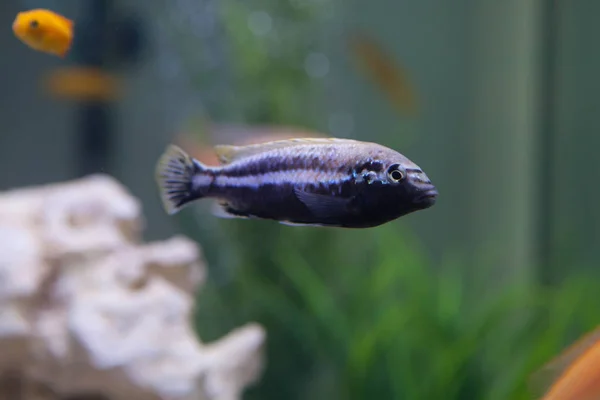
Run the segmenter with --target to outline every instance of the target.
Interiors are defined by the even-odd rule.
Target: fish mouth
[[[433,205],[436,201],[438,196],[438,192],[436,188],[432,186],[419,193],[419,195],[414,199],[415,203],[417,203],[429,206]]]

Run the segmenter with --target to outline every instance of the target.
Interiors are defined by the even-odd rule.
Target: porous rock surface
[[[199,247],[184,236],[149,244],[141,243],[142,217],[140,203],[112,178],[105,175],[94,175],[71,182],[0,192],[0,399],[28,400],[79,398],[109,399],[228,400],[240,399],[244,389],[259,379],[263,364],[262,355],[265,333],[259,325],[251,324],[240,328],[214,343],[204,344],[196,337],[191,325],[191,312],[195,291],[205,280],[205,268]]]

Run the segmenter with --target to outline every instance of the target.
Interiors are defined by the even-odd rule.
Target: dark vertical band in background
[[[554,147],[556,136],[555,118],[556,114],[558,37],[560,17],[559,12],[559,0],[543,0],[542,31],[540,99],[541,108],[540,112],[539,135],[540,184],[538,193],[539,197],[538,208],[538,241],[539,277],[542,283],[551,284],[560,278],[555,264],[552,260],[553,253],[552,248],[552,237],[554,225],[553,213],[554,203],[554,170],[555,166],[553,160],[555,153]]]
[[[101,172],[109,172],[111,168],[110,162],[111,148],[113,144],[113,128],[111,118],[111,103],[107,101],[93,100],[82,100],[76,104],[78,108],[76,114],[78,130],[77,137],[79,141],[77,156],[79,175],[85,175]],[[112,7],[112,0],[87,0],[83,18],[75,23],[75,30],[73,52],[73,59],[76,64],[83,67],[106,68],[109,54],[107,35],[109,26],[109,18]]]

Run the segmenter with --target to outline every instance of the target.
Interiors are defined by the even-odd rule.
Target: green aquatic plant
[[[425,257],[426,252],[410,234],[392,225],[369,231],[348,231],[280,228],[271,234],[259,235],[262,223],[228,221],[225,228],[232,243],[230,250],[239,253],[239,263],[229,281],[200,294],[198,302],[198,326],[204,339],[207,334],[216,336],[236,325],[256,320],[268,330],[267,369],[259,385],[248,393],[247,399],[362,399],[369,397],[392,399],[442,398],[447,399],[532,399],[528,376],[570,342],[599,322],[600,317],[589,308],[596,290],[590,278],[574,277],[554,289],[516,282],[494,289],[494,282],[483,273],[472,276],[470,268],[458,259],[446,259],[437,264]],[[231,320],[225,324],[220,315],[225,315]]]
[[[320,38],[319,31],[321,26],[318,21],[324,6],[318,2],[273,1],[269,0],[247,3],[234,0],[227,0],[220,3],[220,13],[224,26],[225,34],[228,39],[228,53],[231,59],[233,80],[236,90],[228,99],[227,106],[240,112],[248,122],[293,125],[304,125],[309,121],[319,118],[320,108],[317,94],[321,88],[320,82],[310,78],[305,69],[305,62],[310,53],[318,48]]]

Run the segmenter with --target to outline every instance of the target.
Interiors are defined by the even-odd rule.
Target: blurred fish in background
[[[65,58],[71,49],[74,35],[74,21],[50,10],[44,9],[34,9],[27,11],[19,12],[13,22],[12,29],[16,37],[32,49],[57,56],[61,58]]]
[[[593,331],[585,335],[565,350],[558,356],[533,375],[531,384],[534,389],[548,390],[540,400],[595,400],[600,399],[600,326]]]
[[[118,14],[116,19],[107,22],[112,28],[102,38],[102,46],[95,35],[85,31],[94,31],[95,27],[90,24],[89,15],[77,27],[74,21],[54,11],[43,8],[35,8],[17,14],[12,26],[13,33],[22,42],[34,50],[53,55],[74,62],[76,66],[61,67],[48,73],[43,77],[42,88],[53,96],[59,98],[80,101],[110,101],[119,98],[121,82],[104,66],[90,65],[81,58],[84,53],[86,57],[93,53],[96,61],[99,52],[107,50],[110,55],[111,66],[130,66],[139,60],[145,36],[138,17],[134,15],[126,15]]]
[[[413,88],[405,68],[397,63],[389,53],[373,39],[360,31],[351,35],[349,40],[351,53],[358,65],[359,70],[371,80],[386,96],[400,114],[410,116],[414,116],[418,115],[419,107],[417,96]]]
[[[71,66],[73,67],[64,67],[50,72],[45,75],[43,81],[43,86],[46,91],[57,98],[70,99],[80,101],[109,101],[116,100],[122,93],[119,79],[111,74],[106,72],[102,68]]]

